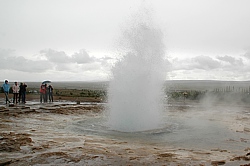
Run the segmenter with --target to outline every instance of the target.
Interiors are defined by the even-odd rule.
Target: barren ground
[[[94,134],[72,132],[67,130],[67,126],[77,121],[91,117],[100,116],[104,109],[102,104],[98,104],[98,99],[82,99],[80,104],[76,104],[74,99],[72,103],[68,102],[66,98],[60,100],[56,98],[54,103],[40,104],[37,98],[30,101],[28,100],[26,104],[19,104],[12,106],[5,105],[3,96],[0,100],[0,165],[8,165],[12,166],[21,165],[200,165],[241,165],[250,166],[250,108],[244,108],[245,113],[237,112],[227,117],[219,118],[225,124],[232,130],[237,133],[245,133],[248,137],[241,138],[240,140],[225,140],[228,141],[237,141],[246,146],[235,153],[227,149],[198,149],[175,147],[169,144],[163,146],[155,143],[150,144],[146,144],[142,142],[135,142],[118,138],[117,139]],[[177,111],[187,111],[180,107]],[[218,120],[219,117],[214,117],[214,120]]]

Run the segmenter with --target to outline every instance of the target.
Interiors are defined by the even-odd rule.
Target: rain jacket
[[[9,94],[10,85],[5,83],[4,82],[3,87],[4,92],[8,92]]]
[[[40,89],[40,93],[45,94],[46,93],[46,89],[45,85],[41,85]]]
[[[13,93],[19,93],[19,86],[17,85],[13,85],[12,87]]]

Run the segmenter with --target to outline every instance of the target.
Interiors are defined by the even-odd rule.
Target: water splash
[[[166,74],[164,63],[165,47],[163,41],[163,33],[153,25],[151,17],[147,13],[144,15],[136,16],[129,28],[124,31],[122,41],[124,49],[125,47],[126,52],[122,58],[116,63],[112,70],[113,77],[110,83],[108,92],[109,110],[109,119],[108,123],[111,129],[127,132],[131,132],[149,130],[155,129],[159,127],[161,123],[161,113],[163,109],[163,104],[164,91],[163,87]]]

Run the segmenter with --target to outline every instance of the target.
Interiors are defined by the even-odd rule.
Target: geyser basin
[[[134,132],[120,132],[106,126],[107,117],[105,117],[102,113],[97,116],[86,117],[86,119],[77,122],[69,128],[75,132],[90,135],[98,135],[104,138],[117,139],[129,142],[135,142],[144,143],[149,145],[166,146],[171,146],[180,148],[197,149],[210,150],[223,149],[235,151],[246,148],[248,143],[241,140],[248,139],[250,133],[244,132],[235,118],[241,109],[242,108],[236,106],[228,108],[224,106],[219,106],[208,109],[196,103],[194,105],[167,105],[165,109],[169,111],[163,111],[163,122],[161,128],[151,130]],[[238,124],[238,128],[236,129],[237,126],[234,124]]]
[[[105,104],[100,104],[94,103],[85,105],[65,104],[52,103],[54,104],[41,105],[37,101],[37,105],[26,103],[25,108],[21,106],[15,107],[1,107],[1,117],[2,121],[1,128],[1,147],[12,147],[16,145],[21,149],[17,151],[2,151],[1,155],[1,159],[10,159],[13,163],[10,165],[37,165],[41,164],[66,165],[157,165],[211,165],[211,162],[222,161],[226,161],[226,165],[234,161],[231,165],[245,164],[249,163],[248,156],[244,159],[239,157],[249,153],[250,119],[248,105],[239,107],[235,106],[228,108],[222,105],[207,109],[206,107],[199,106],[199,103],[191,103],[186,101],[187,105],[178,105],[174,103],[171,105],[166,105],[168,111],[163,111],[163,123],[162,128],[147,131],[131,132],[122,132],[113,130],[106,125],[106,117],[103,111]],[[14,140],[10,142],[3,140]],[[242,159],[242,162],[236,159]]]

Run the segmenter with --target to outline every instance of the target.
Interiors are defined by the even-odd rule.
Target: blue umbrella
[[[50,82],[52,81],[47,80],[45,81],[43,81],[42,84],[52,83]]]

